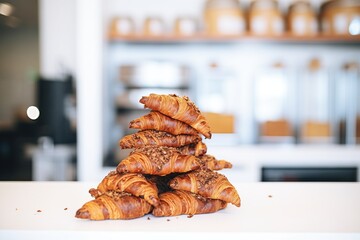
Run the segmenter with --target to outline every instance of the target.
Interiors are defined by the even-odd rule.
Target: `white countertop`
[[[205,237],[209,239],[216,239],[234,236],[243,236],[247,239],[264,239],[266,233],[266,239],[323,239],[360,239],[360,183],[233,183],[237,189],[242,200],[242,204],[240,208],[230,205],[225,209],[215,213],[200,215],[196,215],[191,218],[184,216],[158,218],[151,215],[132,220],[119,220],[93,221],[78,219],[74,217],[76,210],[86,202],[92,199],[88,193],[89,188],[97,184],[77,182],[0,182],[0,239],[99,239],[123,239],[127,237],[138,239],[142,238],[151,239],[163,239],[171,237]]]

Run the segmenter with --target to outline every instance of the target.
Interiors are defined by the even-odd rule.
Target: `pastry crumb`
[[[192,218],[194,216],[192,215],[188,215],[187,218]]]
[[[167,219],[167,221],[170,221],[170,219]]]
[[[271,196],[269,193],[268,198],[272,198],[272,194]]]
[[[147,220],[151,220],[151,218],[149,217],[147,217]]]
[[[42,212],[42,210],[37,210],[37,212]]]
[[[67,206],[65,209],[64,207],[64,210],[68,210]]]
[[[16,211],[18,211],[18,208],[15,208]]]

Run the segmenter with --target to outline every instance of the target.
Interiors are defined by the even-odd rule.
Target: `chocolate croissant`
[[[157,111],[151,111],[150,113],[139,118],[132,120],[129,124],[129,128],[133,128],[143,130],[154,130],[167,132],[174,135],[186,134],[189,135],[198,135],[197,131],[189,125],[185,123],[175,119],[169,117]]]
[[[195,156],[189,155],[183,155],[178,153],[175,149],[167,147],[160,146],[158,147],[149,147],[139,148],[130,153],[129,156],[122,160],[118,165],[116,169],[119,173],[129,173],[127,172],[138,173],[156,175],[167,175],[171,173],[182,172],[187,172],[193,170],[198,169],[200,166]]]
[[[198,161],[199,161],[202,168],[213,170],[221,170],[225,168],[232,168],[232,164],[229,162],[225,160],[217,160],[214,156],[207,154],[198,157]]]
[[[126,193],[118,193],[112,192],[118,195],[109,196],[108,194],[104,194],[84,204],[76,213],[75,217],[83,219],[97,220],[118,219],[131,219],[141,217],[148,213],[152,210],[152,205],[143,199]]]
[[[235,188],[228,180],[225,176],[219,173],[206,169],[195,171],[177,176],[170,181],[169,185],[172,189],[189,191],[190,192],[195,193],[207,198],[218,199],[222,200],[228,203],[231,203],[240,208],[240,198]]]
[[[160,205],[154,208],[152,212],[153,216],[166,216],[189,215],[201,214],[212,213],[225,208],[227,205],[227,203],[221,200],[205,198],[195,194],[189,192],[178,190],[174,190],[176,191],[167,192],[160,194]]]
[[[200,141],[201,137],[198,135],[174,135],[164,132],[157,131],[153,130],[143,130],[145,131],[140,131],[136,133],[124,136],[120,141],[119,144],[122,149],[126,149],[137,148],[146,146],[150,145],[155,146],[160,146],[179,147]]]
[[[205,154],[206,154],[207,150],[207,146],[201,141],[197,143],[194,143],[180,147],[177,149],[183,154],[188,155],[201,156]]]
[[[90,192],[95,198],[111,190],[121,192],[126,192],[138,197],[142,197],[149,203],[154,206],[159,204],[158,192],[157,185],[147,180],[143,175],[138,173],[134,173],[120,174],[115,171],[111,171],[100,183],[97,187],[97,189],[91,189]]]
[[[187,123],[207,138],[211,139],[211,134],[210,127],[205,117],[201,113],[195,104],[186,96],[180,97],[174,94],[166,95],[151,94],[148,96],[144,96],[140,99],[140,103],[144,104],[145,107],[154,110],[158,111],[174,119]]]

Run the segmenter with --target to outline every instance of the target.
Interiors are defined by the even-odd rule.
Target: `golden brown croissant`
[[[175,149],[167,147],[161,146],[159,147],[149,147],[139,148],[130,153],[129,156],[124,159],[118,164],[117,169],[118,173],[129,173],[127,172],[138,173],[156,175],[167,175],[171,173],[178,172],[187,172],[199,168],[200,166],[195,156],[189,155],[183,155],[178,153]]]
[[[217,160],[214,156],[207,154],[198,157],[198,159],[202,168],[204,168],[212,170],[221,170],[225,168],[232,168],[232,164],[230,162],[223,160]]]
[[[137,218],[143,216],[148,213],[152,210],[152,206],[148,202],[141,198],[131,195],[127,193],[119,193],[113,192],[112,195],[114,196],[108,196],[112,194],[104,194],[84,204],[76,213],[75,217],[83,219],[97,220],[116,219],[130,219]]]
[[[167,132],[174,135],[186,134],[189,135],[198,135],[197,131],[189,125],[185,123],[175,119],[169,117],[157,111],[152,111],[148,114],[133,120],[129,122],[129,128],[141,129],[142,130],[147,130],[151,129],[154,130]]]
[[[143,175],[138,173],[134,173],[120,174],[115,171],[112,171],[101,181],[96,190],[91,188],[90,192],[95,198],[111,190],[119,192],[126,192],[138,197],[142,197],[149,203],[154,206],[159,204],[158,192],[157,185],[147,180]]]
[[[202,138],[198,135],[174,135],[164,132],[157,131],[153,130],[145,130],[129,135],[127,135],[120,140],[119,144],[122,149],[137,148],[146,146],[151,145],[175,147],[178,147],[190,144],[195,142],[199,142]]]
[[[205,154],[206,154],[207,150],[207,146],[201,141],[197,142],[199,143],[194,143],[180,147],[178,148],[181,153],[187,155],[201,156]]]
[[[194,103],[186,96],[180,97],[174,94],[166,95],[151,94],[148,96],[144,96],[140,99],[140,103],[144,104],[145,107],[154,110],[158,111],[174,119],[179,120],[188,124],[202,134],[207,138],[211,138],[211,134],[210,127],[205,117],[201,113]]]
[[[167,192],[160,194],[160,205],[154,208],[152,212],[153,216],[175,216],[184,214],[189,215],[199,214],[212,213],[225,208],[228,205],[225,201],[214,199],[205,198],[195,194],[189,192],[178,190],[174,190],[176,191]]]
[[[172,179],[169,183],[169,185],[172,189],[183,190],[195,193],[207,198],[218,199],[222,200],[228,203],[231,203],[240,208],[240,198],[235,188],[228,180],[225,176],[219,173],[206,169],[201,170],[192,172],[180,175]]]

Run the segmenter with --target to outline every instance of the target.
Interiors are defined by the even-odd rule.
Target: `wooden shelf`
[[[248,34],[238,35],[221,36],[215,35],[198,34],[191,36],[168,35],[158,36],[154,36],[134,35],[122,36],[110,35],[108,39],[111,42],[138,43],[179,43],[214,42],[262,42],[295,43],[317,43],[342,44],[346,43],[353,44],[360,44],[360,35],[353,36],[349,35],[327,35],[321,34],[314,36],[296,36],[289,34],[284,34],[277,36],[257,36]]]

